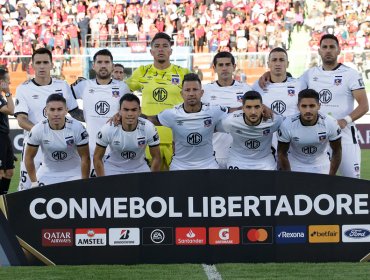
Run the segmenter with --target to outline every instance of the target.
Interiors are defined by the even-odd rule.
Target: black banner
[[[25,248],[47,264],[123,264],[146,263],[209,263],[232,262],[297,262],[359,261],[370,252],[370,233],[369,204],[370,186],[369,181],[305,173],[262,171],[221,170],[187,171],[131,174],[76,181],[10,194],[6,196],[9,223],[18,237],[26,244]]]

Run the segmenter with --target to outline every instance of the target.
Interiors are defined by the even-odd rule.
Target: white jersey
[[[159,137],[155,126],[147,120],[139,118],[137,128],[133,131],[124,131],[121,126],[113,126],[106,124],[103,126],[97,136],[96,144],[103,147],[110,147],[109,155],[105,161],[104,166],[106,175],[121,174],[135,172],[138,170],[147,171],[149,172],[150,170],[145,159],[145,150],[146,146],[153,147],[159,145]]]
[[[38,178],[46,174],[50,174],[51,176],[56,177],[60,174],[60,176],[79,176],[81,179],[81,160],[77,150],[77,147],[89,144],[88,143],[88,134],[82,124],[76,120],[66,118],[66,120],[64,128],[59,130],[53,130],[50,126],[48,120],[45,120],[35,125],[30,132],[27,144],[31,146],[41,147],[43,158],[42,164],[37,172]]]
[[[318,166],[325,165],[329,162],[329,158],[327,154],[328,146],[329,141],[334,141],[341,138],[341,130],[337,122],[333,117],[319,113],[319,117],[317,123],[311,126],[305,126],[301,123],[300,114],[287,117],[282,124],[278,132],[278,141],[285,143],[290,143],[290,147],[288,157],[293,170],[295,164],[299,167],[308,166]]]
[[[281,83],[269,83],[264,90],[259,85],[257,80],[253,85],[253,89],[261,94],[263,102],[263,104],[270,108],[274,113],[286,116],[292,115],[298,113],[298,106],[297,108],[298,100],[298,94],[301,90],[306,88],[300,81],[300,80],[288,77],[286,81]]]
[[[271,149],[272,137],[274,132],[277,131],[284,118],[279,115],[275,115],[273,119],[262,120],[261,123],[255,126],[246,125],[244,118],[244,114],[241,110],[230,114],[227,118],[222,120],[222,127],[217,125],[217,130],[224,131],[230,133],[233,139],[229,154],[228,166],[237,166],[240,170],[249,167],[248,169],[254,169],[253,166],[262,161],[271,162],[275,162]]]
[[[174,154],[171,166],[176,166],[176,169],[203,169],[210,168],[210,166],[219,167],[215,163],[215,159],[213,153],[212,137],[215,127],[220,120],[227,116],[227,108],[219,106],[213,106],[202,104],[200,112],[190,113],[185,112],[183,104],[179,104],[172,109],[163,110],[158,116],[159,122],[164,126],[171,128],[174,136]]]
[[[202,99],[202,102],[206,104],[223,106],[228,107],[234,108],[242,106],[242,98],[245,92],[252,90],[252,89],[248,84],[237,81],[234,80],[233,84],[230,86],[220,86],[217,81],[212,83],[207,84],[203,86],[204,92]],[[213,144],[216,158],[219,163],[221,167],[225,168],[226,163],[228,155],[228,151],[231,145],[232,141],[232,137],[226,133],[216,132],[213,136]]]
[[[71,86],[74,95],[76,99],[81,99],[83,102],[83,109],[87,130],[90,137],[90,154],[94,154],[97,133],[110,118],[119,111],[119,101],[122,96],[130,91],[125,82],[119,81],[112,79],[110,83],[106,85],[102,85],[97,83],[96,79],[92,79],[88,80],[83,80]]]
[[[45,109],[46,105],[46,101],[48,97],[52,94],[59,94],[65,98],[68,111],[71,111],[78,108],[78,104],[73,96],[70,88],[68,84],[64,81],[51,78],[51,83],[47,85],[42,86],[37,84],[34,79],[25,82],[16,88],[16,92],[15,111],[15,115],[22,113],[26,114],[28,116],[28,120],[34,124],[36,124],[46,119]],[[25,131],[25,135],[29,133]],[[24,142],[27,142],[26,138]]]

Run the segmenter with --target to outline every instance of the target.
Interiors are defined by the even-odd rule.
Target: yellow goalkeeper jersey
[[[184,75],[191,72],[188,69],[172,64],[167,68],[162,70],[155,68],[153,64],[149,65],[141,66],[134,71],[131,77],[125,80],[131,91],[141,91],[142,95],[142,113],[148,115],[156,115],[165,109],[172,108],[176,105],[182,103],[183,101],[181,94],[182,83]],[[160,137],[160,142],[164,144],[172,143],[172,133],[171,129],[164,127],[157,127]]]

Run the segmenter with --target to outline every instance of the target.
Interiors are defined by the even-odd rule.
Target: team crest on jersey
[[[293,88],[288,88],[288,96],[294,96],[295,94],[295,89]]]
[[[102,138],[102,133],[99,131],[97,135],[97,138],[100,139]]]
[[[205,119],[204,120],[204,127],[210,127],[212,124],[212,119],[211,118],[207,118]]]
[[[81,139],[83,140],[87,138],[88,138],[88,134],[87,131],[83,131],[81,134]]]
[[[266,136],[270,133],[270,129],[269,128],[264,130],[263,131],[263,135]]]
[[[336,77],[334,80],[334,85],[339,86],[342,84],[342,77]]]
[[[74,139],[72,138],[68,138],[70,139],[66,139],[66,143],[68,147],[69,147],[73,146],[74,142]]]
[[[140,138],[138,140],[138,147],[144,147],[146,143],[145,138],[144,139]]]
[[[116,98],[120,96],[119,93],[119,91],[117,90],[112,90],[112,97],[115,97]]]
[[[241,93],[237,93],[237,101],[241,103],[243,102],[243,94]]]
[[[319,141],[321,142],[325,141],[327,137],[326,134],[321,134],[323,135],[319,135]]]
[[[157,132],[153,137],[153,141],[155,141],[155,142],[159,140],[159,136]]]
[[[180,83],[180,79],[179,75],[172,75],[171,82],[173,85],[179,85]]]

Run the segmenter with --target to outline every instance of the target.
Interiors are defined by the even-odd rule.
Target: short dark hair
[[[46,105],[47,104],[54,101],[59,101],[64,103],[65,106],[66,104],[66,100],[62,95],[54,93],[54,94],[49,95],[46,101]]]
[[[171,46],[172,44],[172,40],[170,36],[167,33],[161,32],[157,33],[156,33],[152,40],[150,45],[152,46],[153,45],[155,40],[159,39],[163,39],[167,40],[170,44]]]
[[[232,53],[226,51],[223,51],[219,52],[214,56],[213,61],[214,62],[212,62],[215,67],[217,63],[217,59],[220,58],[230,58],[233,65],[235,65],[235,58],[232,54]]]
[[[112,62],[113,62],[113,56],[111,52],[107,49],[102,49],[100,50],[94,54],[93,59],[94,64],[98,55],[107,56],[109,56],[110,57]]]
[[[185,75],[184,76],[182,83],[182,87],[186,81],[195,81],[199,82],[200,86],[202,84],[200,79],[198,75],[195,73],[189,73]]]
[[[288,54],[286,50],[285,49],[280,47],[275,47],[277,48],[272,49],[269,54],[268,59],[270,59],[271,54],[277,52],[283,52],[286,56],[288,59]]]
[[[50,50],[46,48],[41,48],[37,49],[33,52],[32,57],[32,61],[34,61],[35,54],[36,55],[40,54],[38,55],[47,54],[49,56],[51,63],[52,61],[52,54]]]
[[[124,95],[120,98],[119,105],[121,109],[121,106],[124,101],[136,101],[140,107],[140,100],[136,95],[131,93],[128,93]]]
[[[244,105],[247,100],[260,100],[262,104],[262,97],[260,93],[256,91],[250,90],[252,91],[249,91],[245,92],[242,98],[242,104]]]
[[[118,63],[114,64],[114,67],[120,67],[124,69],[124,66],[122,64]]]
[[[317,102],[318,103],[320,102],[319,95],[319,93],[313,89],[305,89],[301,91],[300,91],[298,95],[298,104],[304,98],[314,98]]]
[[[326,39],[331,39],[335,41],[337,45],[338,46],[339,46],[339,42],[337,37],[335,35],[331,34],[326,34],[322,36],[320,40],[320,47],[322,42],[322,41]]]
[[[7,73],[8,74],[9,73],[7,69],[1,68],[0,69],[0,80],[4,80]]]

